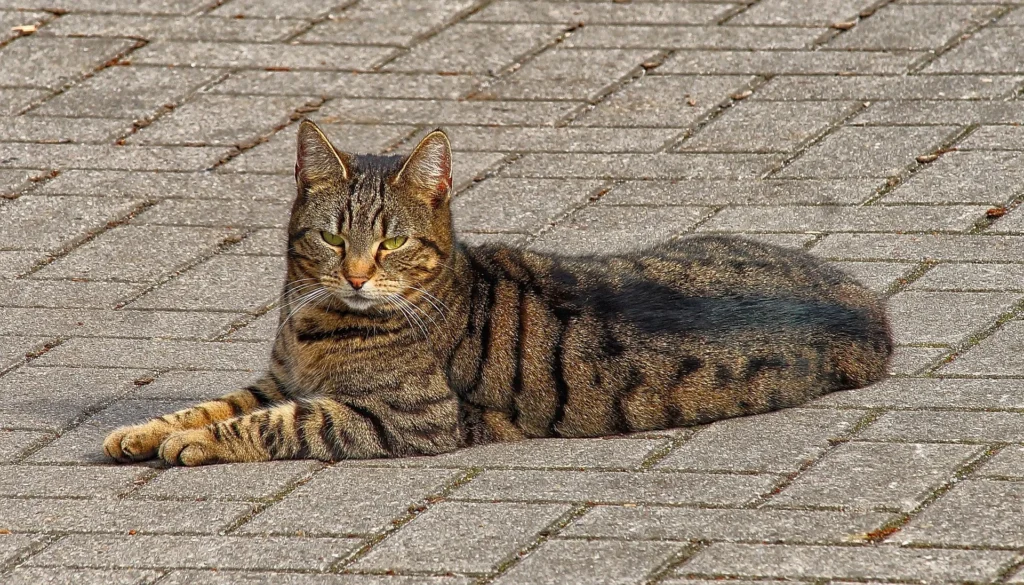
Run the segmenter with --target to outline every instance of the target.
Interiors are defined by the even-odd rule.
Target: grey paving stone
[[[32,9],[51,8],[68,11],[107,12],[122,14],[129,13],[152,14],[189,14],[214,3],[210,0],[158,0],[143,2],[136,0],[10,0],[11,7]]]
[[[39,170],[17,169],[4,169],[0,171],[0,195],[7,196],[13,196],[22,192],[35,185],[39,178],[48,176],[48,171]],[[1,118],[5,120],[18,118]]]
[[[9,430],[0,430],[0,464],[13,463],[25,455],[29,450],[44,444],[54,437],[50,433],[35,431]]]
[[[777,205],[804,204],[833,205],[858,203],[874,195],[880,183],[875,179],[823,180],[761,180],[744,179],[734,180],[625,181],[617,184],[607,193],[601,197],[599,204],[620,205]]]
[[[912,549],[887,546],[867,547],[806,546],[720,543],[712,545],[700,552],[677,569],[680,574],[776,577],[804,577],[866,579],[919,579],[939,581],[977,581],[992,580],[1012,561],[1014,553],[1007,551],[972,551],[941,549]]]
[[[45,97],[49,95],[49,91],[37,89],[17,88],[0,88],[0,115],[9,116],[19,112],[27,108],[34,103],[40,101]]]
[[[969,291],[1024,291],[1024,264],[969,263],[945,263],[934,267],[923,276],[912,283],[909,288],[913,290],[954,291],[958,290]]]
[[[83,118],[73,119],[57,117],[29,116],[0,118],[0,141],[24,142],[92,142],[101,143],[108,142],[119,136],[128,132],[132,127],[131,119]]]
[[[978,345],[945,366],[940,371],[945,374],[991,375],[1024,376],[1024,355],[1021,351],[1021,341],[1024,337],[1024,321],[1010,321],[1004,325],[993,335],[985,339]]]
[[[896,411],[885,414],[859,436],[870,440],[933,441],[990,442],[1024,442],[1024,415],[1018,412],[919,411]]]
[[[293,112],[305,104],[315,104],[314,99],[297,96],[241,96],[204,94],[191,100],[129,138],[128,142],[132,144],[195,145],[234,145],[244,143],[273,132],[274,128],[287,124]]]
[[[951,378],[890,378],[867,388],[830,394],[814,401],[815,406],[901,409],[946,408],[999,410],[1024,409],[1024,390],[1017,381],[1009,379],[974,380]]]
[[[221,167],[224,172],[235,172],[281,173],[292,179],[294,175],[296,140],[296,125],[282,129],[265,142],[245,151]],[[415,125],[394,125],[344,124],[324,123],[320,127],[331,139],[335,147],[343,151],[362,153],[368,152],[377,153],[388,149],[415,131]],[[294,194],[294,185],[288,192],[290,196]]]
[[[1021,165],[1022,153],[1012,152],[968,151],[946,153],[901,184],[882,200],[886,203],[972,203],[1003,204],[1022,191],[1024,175]]]
[[[703,180],[720,179],[757,179],[781,162],[778,155],[763,154],[673,153],[641,154],[565,154],[561,153],[547,154],[530,153],[525,155],[502,171],[505,176],[526,177],[629,179],[671,179],[682,180],[699,179]]]
[[[506,25],[460,22],[416,46],[406,54],[387,64],[383,69],[390,71],[445,72],[490,74],[503,70],[533,51],[555,40],[563,31],[563,26],[528,24]]]
[[[103,367],[117,366],[132,368],[163,368],[186,367],[219,370],[258,370],[265,358],[264,345],[244,342],[201,342],[154,339],[150,340],[74,338],[40,357],[36,363],[43,365],[64,365],[76,367],[98,366]]]
[[[334,467],[323,471],[311,481],[298,488],[282,501],[263,512],[240,528],[239,532],[247,534],[274,534],[337,535],[370,534],[389,526],[391,520],[407,514],[409,507],[440,491],[444,485],[463,473],[448,470],[383,469]]]
[[[1019,546],[1024,540],[1024,529],[1015,512],[1024,493],[1024,484],[1005,481],[970,480],[961,482],[933,503],[898,533],[890,537],[891,541],[902,543],[1007,547]]]
[[[581,48],[630,48],[675,50],[682,49],[772,50],[779,49],[806,49],[825,29],[771,26],[762,27],[700,26],[649,26],[589,25],[575,31],[564,42],[565,46]]]
[[[336,2],[327,2],[312,0],[235,0],[225,5],[220,5],[210,13],[217,16],[239,18],[239,16],[249,19],[282,19],[283,14],[288,18],[301,19],[315,19],[329,15],[335,6],[341,6]]]
[[[494,175],[507,159],[507,155],[503,153],[475,152],[471,153],[458,153],[453,160],[453,174],[455,186],[454,188],[456,195],[474,183]]]
[[[281,585],[470,585],[476,581],[470,577],[448,576],[432,576],[422,575],[410,576],[353,574],[343,575],[315,573],[311,574],[295,573],[250,572],[215,570],[197,570],[179,571],[171,571],[161,582],[165,585],[233,585],[242,584],[261,585],[269,581]]]
[[[218,147],[163,147],[74,144],[0,143],[0,167],[11,168],[33,168],[49,167],[57,169],[99,169],[145,171],[195,171],[207,169],[231,152],[230,148]]]
[[[5,534],[0,536],[0,559],[4,562],[16,558],[32,545],[34,539],[29,535],[23,535]]]
[[[116,221],[126,216],[142,202],[135,200],[107,200],[84,197],[53,197],[23,196],[3,207],[3,212],[0,216],[0,248],[32,250],[55,250],[76,244],[89,235],[91,231],[104,227],[109,222]]]
[[[312,473],[320,464],[315,461],[282,461],[278,462],[245,463],[188,468],[177,467],[166,470],[134,493],[132,497],[147,498],[168,498],[249,500],[270,498]]]
[[[72,310],[55,310],[51,308],[18,308],[0,307],[0,334],[37,334],[58,336],[113,337],[142,338],[153,337],[191,339],[205,339],[216,335],[240,315],[228,313],[208,313],[177,311],[136,311],[132,310],[114,311],[76,309]]]
[[[34,354],[44,349],[46,343],[53,342],[52,338],[30,336],[0,336],[0,371],[19,364],[24,361],[29,354]]]
[[[0,12],[0,42],[5,43],[20,36],[22,34],[14,30],[14,27],[34,25],[38,27],[46,23],[52,16],[45,12],[29,12],[25,11],[13,12],[5,12]]]
[[[219,72],[204,69],[186,68],[129,67],[109,67],[54,97],[31,111],[32,115],[83,117],[89,116],[142,118],[153,113],[164,104],[176,104],[200,87],[215,80]]]
[[[1013,307],[1023,296],[1019,293],[985,292],[900,292],[890,299],[889,308],[896,343],[939,343],[954,344],[966,338],[973,332],[993,324],[998,317]],[[924,314],[931,315],[926,319],[921,319]]]
[[[18,567],[4,576],[6,585],[60,585],[73,583],[77,585],[146,585],[153,582],[163,574],[157,571],[137,570],[113,570],[62,568],[40,568]]]
[[[578,23],[593,24],[656,24],[660,25],[679,24],[713,24],[728,12],[731,7],[727,5],[703,4],[642,3],[630,5],[571,2],[524,2],[520,0],[500,0],[471,15],[469,20],[484,22],[517,23],[559,23],[573,25]]]
[[[826,237],[813,249],[813,253],[827,258],[857,260],[879,260],[918,261],[928,259],[939,261],[962,261],[1017,262],[1024,247],[1024,238],[1017,236],[918,235],[890,234],[834,234]]]
[[[829,446],[829,439],[842,438],[849,434],[863,414],[858,412],[828,411],[799,409],[777,412],[755,417],[747,417],[717,422],[703,429],[654,467],[660,470],[763,472],[783,473],[794,472],[821,455]]]
[[[497,84],[490,87],[477,97],[504,99],[543,99],[592,100],[631,73],[640,69],[641,64],[658,55],[652,50],[579,49],[556,47],[538,55]]]
[[[833,262],[832,264],[848,273],[872,290],[878,292],[883,292],[914,269],[916,265],[907,263],[869,262]]]
[[[1024,45],[1020,42],[1022,29],[1018,27],[988,27],[977,32],[967,40],[945,53],[923,70],[927,73],[949,72],[962,73],[1024,73]]]
[[[26,251],[0,251],[0,279],[11,279],[28,271],[37,262],[42,260],[46,255],[40,252]]]
[[[35,194],[63,194],[113,197],[126,195],[143,198],[226,199],[244,199],[256,201],[290,201],[295,195],[294,177],[289,177],[201,172],[188,173],[69,170],[43,185]]]
[[[731,207],[724,209],[700,227],[698,231],[723,232],[742,232],[746,231],[819,233],[842,232],[927,232],[932,233],[945,231],[966,232],[984,216],[988,206],[943,206],[939,207],[923,206],[818,206],[771,207],[753,206]]]
[[[581,537],[668,540],[704,540],[837,543],[849,542],[861,534],[876,530],[892,518],[892,514],[881,512],[848,512],[762,509],[754,510],[640,506],[636,507],[612,506],[598,506],[564,529],[560,535]]]
[[[659,74],[753,74],[788,75],[842,73],[855,74],[901,74],[922,55],[914,52],[842,51],[779,50],[765,51],[743,51],[717,50],[713,51],[679,50],[672,55],[656,69]]]
[[[127,370],[107,368],[49,368],[23,367],[0,378],[0,426],[62,431],[88,411],[127,393],[133,388],[132,381],[148,373],[143,370]],[[54,396],[61,396],[61,400],[55,400]]]
[[[1008,233],[1019,234],[1024,233],[1024,212],[1018,209],[994,223],[988,230],[993,233]]]
[[[731,107],[692,137],[687,140],[677,149],[683,151],[723,152],[788,152],[797,149],[801,144],[818,135],[852,111],[853,104],[835,101],[790,103],[780,104],[764,102],[746,101]]]
[[[504,126],[500,127],[478,126],[456,126],[447,131],[454,147],[461,151],[542,152],[565,152],[622,153],[655,152],[661,149],[679,133],[674,129],[577,127],[526,127]]]
[[[308,24],[299,20],[269,19],[235,19],[231,18],[96,14],[71,13],[55,21],[44,29],[43,33],[61,36],[89,36],[142,38],[148,40],[211,40],[245,42],[271,42],[284,40],[303,30]]]
[[[167,274],[172,273],[191,261],[214,252],[222,241],[237,232],[224,228],[124,225],[108,231],[74,250],[70,255],[63,257],[34,274],[41,278],[77,278],[139,282],[154,281]]]
[[[1000,451],[991,459],[975,472],[974,477],[992,477],[1017,480],[1024,479],[1024,446],[1007,446]]]
[[[536,179],[492,178],[474,185],[471,189],[455,198],[452,204],[453,220],[460,228],[491,232],[535,232],[547,226],[573,209],[586,204],[589,197],[601,189],[605,183],[595,180]]]
[[[752,7],[730,20],[730,24],[741,25],[759,24],[770,25],[798,24],[803,25],[830,25],[835,22],[848,21],[855,18],[860,11],[872,5],[869,0],[843,0],[838,2],[826,0],[767,0]]]
[[[215,534],[227,528],[242,516],[252,512],[252,504],[236,502],[205,502],[135,501],[104,498],[91,500],[42,498],[2,499],[4,510],[1,521],[5,528],[15,531],[33,531],[124,534],[130,531],[146,534]],[[54,468],[75,470],[102,469],[94,466],[58,466]]]
[[[515,585],[535,584],[558,585],[563,583],[625,585],[640,582],[682,549],[682,545],[664,542],[587,541],[579,540],[548,540],[496,580],[496,584]]]
[[[0,281],[0,297],[5,299],[5,305],[9,307],[98,308],[110,308],[122,299],[134,294],[139,290],[139,286],[124,283],[102,282],[46,281],[20,280],[20,281]]]
[[[712,211],[708,208],[694,207],[673,207],[663,208],[616,206],[591,206],[578,211],[545,232],[530,244],[534,249],[565,254],[592,254],[596,248],[606,253],[635,249],[663,241],[687,231]]]
[[[284,256],[287,246],[287,229],[267,228],[254,230],[239,244],[230,248],[227,253],[233,255],[261,255]]]
[[[273,95],[318,95],[327,97],[409,99],[459,99],[467,94],[482,81],[479,77],[471,75],[444,75],[437,73],[369,72],[319,71],[265,71],[245,70],[230,74],[225,80],[209,89],[210,93]]]
[[[950,353],[949,348],[937,347],[923,347],[897,346],[890,362],[888,374],[893,375],[912,375],[925,368],[935,365],[941,357]]]
[[[574,121],[573,125],[592,126],[622,126],[675,127],[680,128],[687,127],[705,116],[719,104],[727,100],[729,96],[749,85],[750,79],[742,76],[720,76],[708,77],[686,76],[645,76],[626,86]]]
[[[796,505],[841,506],[857,509],[881,507],[909,512],[928,497],[932,491],[951,479],[957,468],[979,453],[978,447],[963,445],[943,445],[924,443],[899,444],[879,443],[846,443],[839,446],[823,459],[801,475],[789,486],[769,501],[769,506],[792,506]]]
[[[494,469],[521,469],[614,470],[637,469],[653,451],[666,446],[665,440],[658,438],[614,438],[607,437],[598,439],[540,439],[520,442],[492,444],[464,449],[448,454],[431,457],[381,461],[377,460],[366,461],[365,465],[396,467],[474,467]]]
[[[995,150],[1024,150],[1024,129],[1019,126],[983,125],[966,137],[958,146],[960,150],[984,150],[988,149]]]
[[[883,177],[897,175],[907,167],[914,164],[916,156],[932,152],[955,133],[958,129],[948,126],[853,127],[848,126],[839,129],[808,149],[797,159],[776,175],[781,178],[806,178]]]
[[[989,6],[966,6],[888,5],[881,8],[870,17],[858,23],[853,29],[830,42],[829,47],[848,49],[888,50],[937,49],[955,38],[958,34],[996,15],[998,11]]]
[[[877,125],[897,125],[1006,124],[1017,124],[1024,123],[1024,108],[1019,103],[1011,102],[971,100],[899,100],[880,102],[872,106],[852,120],[850,124]]]
[[[957,100],[1004,99],[1011,95],[1022,79],[1014,76],[957,75],[879,76],[777,76],[754,94],[753,99],[785,101],[860,100]]]
[[[221,227],[286,227],[291,206],[287,202],[247,201],[233,201],[229,203],[222,200],[164,200],[133,218],[132,223],[144,225],[167,225]]]
[[[130,396],[139,399],[149,399],[192,400],[199,402],[224,395],[248,385],[257,378],[257,374],[244,371],[227,371],[173,370],[161,374],[151,383],[136,389]]]
[[[133,47],[135,42],[125,39],[73,38],[48,37],[41,35],[32,35],[17,39],[4,47],[0,52],[0,85],[31,87],[55,90],[67,83],[100,67],[107,61]]]
[[[276,309],[271,311],[231,334],[227,339],[233,340],[254,341],[269,341],[275,339],[279,325],[279,313]]]
[[[776,480],[774,476],[650,472],[640,474],[620,472],[538,471],[510,471],[494,470],[485,472],[455,492],[451,498],[483,500],[529,501],[534,500],[567,501],[588,501],[602,503],[644,503],[741,505],[750,502],[760,494],[769,490]]]
[[[408,0],[385,0],[372,3],[358,3],[329,18],[318,23],[297,39],[302,42],[316,43],[373,44],[409,46],[422,36],[427,35],[452,20],[457,20],[460,15],[477,3],[473,0],[445,0],[429,3],[421,3]],[[230,5],[218,9],[232,11]],[[394,14],[402,14],[401,18],[395,18]]]
[[[477,503],[441,502],[416,518],[395,535],[374,548],[352,566],[357,569],[408,569],[436,571],[486,572],[533,540],[541,530],[571,508],[566,505],[547,504]]]
[[[578,105],[568,102],[546,101],[486,101],[389,100],[373,99],[336,99],[326,103],[318,112],[321,119],[334,123],[353,124],[373,124],[445,126],[468,125],[507,125],[518,126],[527,125],[550,126],[571,112]]]
[[[364,46],[338,46],[243,43],[174,41],[156,41],[132,53],[132,61],[139,64],[189,67],[234,68],[286,68],[300,70],[368,69],[378,65],[393,55],[395,50],[391,48]]]
[[[7,465],[6,465],[0,467],[0,498],[23,497],[65,497],[112,498],[125,492],[145,474],[144,468],[134,467]]]
[[[494,243],[499,243],[515,247],[523,247],[528,243],[530,236],[526,234],[506,233],[463,232],[459,233],[459,241],[468,245],[473,246]]]
[[[283,258],[266,256],[217,256],[191,269],[172,281],[159,287],[131,304],[132,309],[156,309],[254,311],[274,301],[280,293],[285,271]]]
[[[135,568],[208,568],[324,570],[358,546],[359,541],[354,539],[299,539],[275,537],[267,538],[221,536],[166,536],[160,535],[110,536],[100,539],[87,535],[70,535],[31,559],[26,566],[66,566],[108,568],[114,567]]]

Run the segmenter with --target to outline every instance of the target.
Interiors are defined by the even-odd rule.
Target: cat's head
[[[425,289],[441,274],[454,246],[449,202],[452,188],[450,143],[443,131],[437,129],[425,137],[408,156],[354,155],[338,151],[314,122],[306,120],[299,125],[296,170],[297,193],[289,226],[289,271],[297,286],[307,283],[321,285],[353,310],[360,311],[402,303],[392,295],[407,297],[418,288]]]

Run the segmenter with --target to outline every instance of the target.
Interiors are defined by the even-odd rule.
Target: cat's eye
[[[343,236],[326,231],[321,231],[321,235],[324,241],[333,246],[339,247],[343,244],[344,240]]]
[[[397,236],[384,240],[381,245],[383,249],[388,251],[397,249],[404,245],[408,238],[405,236]]]

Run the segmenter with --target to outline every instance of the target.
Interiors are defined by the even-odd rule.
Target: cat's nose
[[[369,279],[365,277],[353,276],[346,276],[346,280],[349,282],[353,289],[358,290],[362,288],[362,287]]]

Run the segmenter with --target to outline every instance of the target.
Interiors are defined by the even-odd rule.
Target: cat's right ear
[[[308,119],[304,119],[300,124],[297,139],[297,155],[295,167],[295,175],[296,181],[300,188],[325,179],[331,179],[347,182],[350,176],[348,155],[337,151],[317,125]]]

